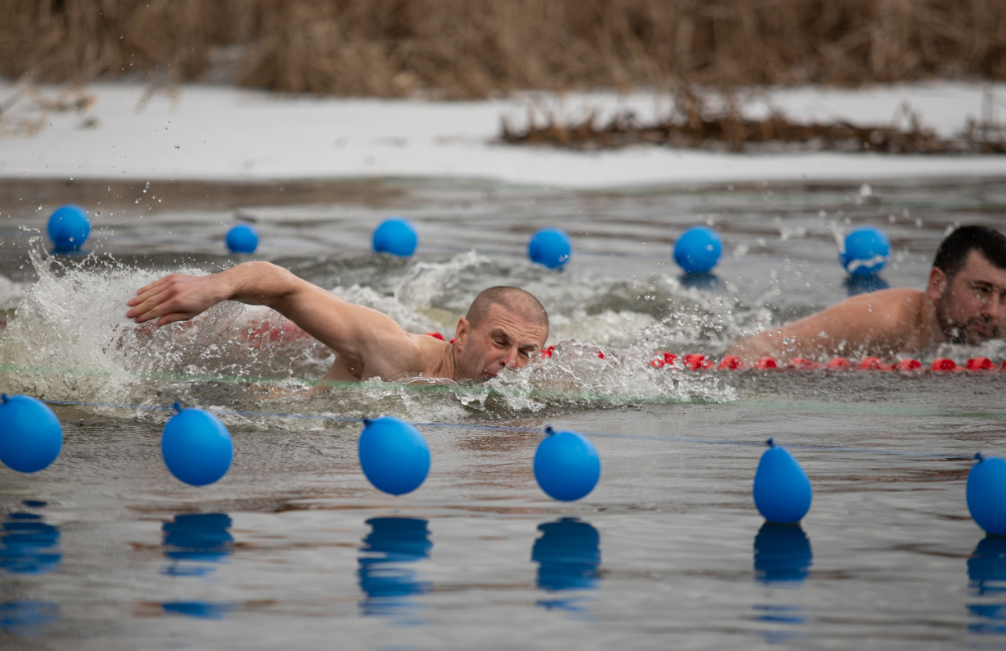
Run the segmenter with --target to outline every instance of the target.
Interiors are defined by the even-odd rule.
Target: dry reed
[[[451,0],[0,0],[0,75],[50,82],[81,82],[139,72],[179,81],[203,79],[221,51],[236,53],[240,84],[279,91],[366,96],[406,96],[418,91],[449,98],[475,98],[518,89],[567,90],[604,87],[676,87],[683,82],[723,85],[820,83],[846,85],[939,77],[1006,79],[1006,2],[999,0]]]
[[[696,149],[740,151],[763,149],[799,149],[934,154],[959,153],[1006,153],[1006,127],[998,123],[969,121],[960,138],[941,138],[932,129],[923,126],[915,114],[908,113],[906,128],[895,125],[856,125],[842,121],[827,124],[794,122],[776,111],[764,119],[746,118],[730,95],[722,109],[709,109],[699,94],[686,87],[677,93],[673,110],[649,124],[640,123],[632,112],[619,112],[604,123],[599,124],[593,112],[580,119],[565,121],[550,112],[543,121],[537,119],[534,110],[530,108],[525,129],[517,129],[506,119],[502,122],[500,139],[505,143],[523,145],[542,145],[579,150],[617,149],[625,146],[644,144]]]

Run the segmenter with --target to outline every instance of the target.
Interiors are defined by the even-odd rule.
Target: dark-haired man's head
[[[936,308],[937,319],[945,335],[955,343],[978,344],[990,339],[1000,337],[1006,329],[1006,236],[994,229],[982,226],[964,226],[956,229],[942,241],[935,257],[927,291]]]
[[[537,299],[529,293],[516,287],[500,286],[484,290],[474,300],[466,316],[458,321],[455,340],[456,363],[459,377],[473,379],[496,375],[506,367],[519,368],[525,366],[536,357],[548,337],[549,323],[546,311]]]

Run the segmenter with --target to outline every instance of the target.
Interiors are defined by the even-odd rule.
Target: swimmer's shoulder
[[[437,338],[424,334],[410,334],[410,340],[417,353],[415,370],[422,372],[425,377],[439,377],[447,372],[444,367],[452,345]]]
[[[910,288],[891,288],[863,294],[847,299],[846,303],[851,307],[855,307],[860,311],[865,310],[875,318],[886,322],[893,326],[910,322],[919,312],[921,307],[928,299],[925,292]]]

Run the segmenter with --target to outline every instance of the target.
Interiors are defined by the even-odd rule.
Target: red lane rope
[[[665,351],[657,351],[649,365],[655,368],[670,367],[695,371],[713,368],[717,370],[743,370],[749,368],[756,370],[848,370],[918,372],[924,371],[923,364],[916,359],[904,359],[890,364],[876,357],[867,357],[854,364],[848,358],[837,357],[825,363],[816,362],[800,357],[793,358],[787,365],[782,366],[772,357],[762,357],[753,364],[747,365],[739,357],[731,355],[726,356],[717,364],[702,354],[688,354],[680,357],[682,363],[678,364],[679,356]],[[957,365],[955,361],[947,358],[939,358],[933,361],[928,370],[940,373],[948,373],[968,371],[975,372],[996,372],[1001,369],[987,357],[969,358],[964,366]],[[1004,361],[1001,370],[1006,372],[1006,361]],[[543,350],[543,356],[551,357],[551,349],[546,356]]]
[[[649,363],[652,368],[668,368],[695,371],[714,369],[719,370],[742,370],[750,368],[756,370],[857,370],[888,372],[892,371],[905,372],[922,372],[925,368],[920,361],[913,359],[904,359],[889,363],[875,357],[865,357],[857,363],[852,363],[848,358],[836,357],[825,363],[817,362],[800,357],[794,358],[783,367],[773,357],[762,357],[753,364],[747,365],[738,356],[728,355],[722,358],[718,364],[712,359],[702,354],[685,354],[679,355],[666,351],[657,351]],[[947,358],[938,358],[933,361],[928,370],[936,373],[975,372],[1006,372],[1006,361],[999,367],[987,357],[968,358],[964,365],[958,365],[954,360]],[[541,358],[552,358],[557,346],[552,345],[540,351]],[[600,359],[605,359],[607,355],[599,348],[596,355]],[[431,332],[425,334],[444,340],[443,335]]]

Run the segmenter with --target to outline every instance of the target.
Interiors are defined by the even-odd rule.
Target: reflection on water
[[[813,556],[809,539],[799,525],[778,525],[765,522],[754,539],[754,566],[757,580],[762,583],[779,587],[798,587],[806,578],[813,561]]]
[[[849,297],[864,293],[869,293],[889,288],[889,284],[885,279],[878,275],[867,275],[865,276],[847,276],[843,282],[843,284]]]
[[[224,563],[232,551],[233,538],[228,530],[233,523],[227,514],[211,513],[207,514],[187,514],[177,515],[172,522],[166,523],[162,526],[164,554],[172,562],[162,570],[162,574],[179,577],[200,577],[208,575],[216,569],[213,564]],[[165,613],[204,619],[223,619],[234,607],[234,603],[221,603],[186,601],[182,602],[166,602],[161,604]]]
[[[39,634],[48,626],[60,619],[60,609],[57,603],[46,601],[19,601],[15,602],[0,603],[0,628],[17,635],[24,636],[30,636]]]
[[[222,620],[234,608],[235,604],[231,603],[189,602],[166,602],[161,605],[165,613],[186,616],[196,618]]]
[[[382,517],[365,521],[373,530],[363,539],[357,575],[360,587],[367,597],[359,603],[363,616],[377,616],[394,618],[400,623],[417,624],[422,622],[411,618],[412,613],[420,607],[410,597],[431,592],[432,582],[420,580],[420,574],[408,565],[429,557],[433,544],[429,539],[428,521],[423,519]]]
[[[56,568],[62,559],[59,547],[60,534],[57,527],[45,523],[39,515],[22,512],[15,512],[8,515],[2,526],[2,537],[0,537],[0,568],[12,572],[22,574],[42,574]]]
[[[596,589],[600,581],[599,567],[601,562],[600,541],[599,533],[592,525],[574,518],[564,518],[557,521],[539,524],[538,529],[543,535],[533,544],[531,560],[539,564],[536,577],[536,587],[551,592]],[[589,600],[582,596],[569,596],[562,598],[541,599],[535,603],[548,609],[559,609],[571,611],[581,611],[583,602]]]
[[[980,620],[968,625],[969,632],[981,635],[1006,635],[1006,603],[1000,602],[1006,594],[1006,537],[987,536],[979,542],[967,564],[970,591],[974,596],[983,597],[988,602],[968,604],[967,608],[970,615]]]
[[[62,557],[59,546],[60,533],[57,527],[44,522],[41,516],[24,512],[15,512],[7,515],[0,534],[0,569],[17,574],[42,575],[58,567]],[[61,615],[59,605],[53,602],[24,600],[0,603],[0,628],[21,637],[39,634],[49,625],[57,621]],[[24,505],[31,508],[43,508],[47,503],[36,501],[25,501]]]
[[[683,287],[691,289],[692,288],[702,290],[712,290],[719,289],[721,285],[721,280],[715,273],[692,273],[679,276],[679,280]]]
[[[233,539],[228,530],[232,524],[229,515],[213,513],[214,514],[186,514],[176,516],[172,522],[165,523],[162,528],[163,534],[164,555],[173,561],[162,570],[163,574],[174,576],[204,576],[216,570],[212,564],[225,562],[231,551]]]
[[[786,588],[800,588],[806,579],[813,561],[813,556],[809,539],[799,525],[778,525],[765,522],[754,539],[754,565],[756,581],[767,586]],[[754,604],[755,621],[792,626],[804,626],[807,620],[805,606],[788,604]],[[790,639],[805,636],[805,630],[797,629],[772,629],[760,631],[768,643],[782,643]]]

